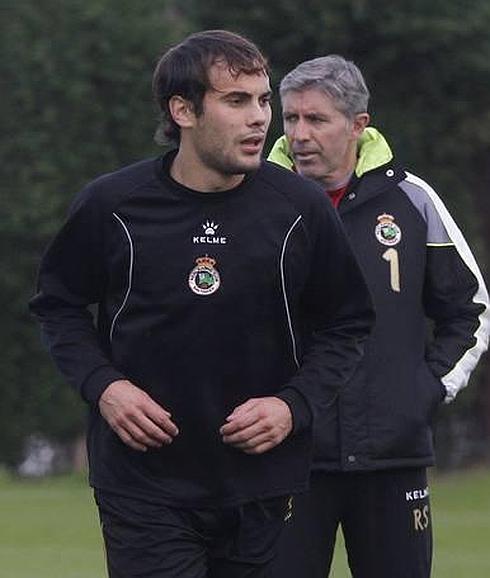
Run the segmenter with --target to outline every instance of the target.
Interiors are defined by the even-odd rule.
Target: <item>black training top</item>
[[[149,159],[93,181],[77,196],[67,221],[49,247],[41,265],[38,293],[30,304],[42,324],[45,340],[62,373],[90,404],[89,451],[91,485],[101,489],[178,505],[226,505],[304,490],[310,464],[310,426],[317,407],[330,403],[361,357],[361,345],[373,322],[370,298],[335,211],[317,186],[267,162],[233,190],[203,193],[190,190],[170,179],[168,168],[174,156],[172,152],[162,159]],[[172,413],[180,432],[171,445],[138,453],[122,443],[98,412],[97,400],[110,382],[127,377]],[[218,431],[233,408],[251,397],[278,395],[290,405],[295,423],[294,432],[281,445],[262,455],[248,455],[223,443]],[[96,328],[88,305],[99,304]]]

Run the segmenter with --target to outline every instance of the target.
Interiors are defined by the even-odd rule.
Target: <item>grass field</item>
[[[15,481],[0,475],[0,574],[2,578],[105,578],[104,559],[95,506],[84,479],[77,477],[67,477],[33,481]],[[478,470],[469,472],[434,477],[431,486],[432,504],[435,532],[434,578],[488,578],[490,574],[490,470]],[[340,547],[336,553],[331,578],[349,578],[343,551]]]

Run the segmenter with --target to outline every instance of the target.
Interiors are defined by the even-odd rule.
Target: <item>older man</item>
[[[285,136],[277,141],[269,158],[319,183],[338,209],[367,280],[375,302],[377,322],[362,363],[346,388],[325,408],[315,423],[314,468],[310,493],[295,501],[295,514],[283,538],[275,576],[283,578],[324,578],[328,575],[338,527],[342,528],[353,578],[428,578],[431,569],[432,533],[426,468],[434,463],[431,423],[439,404],[451,401],[465,384],[488,343],[489,320],[488,295],[480,271],[460,231],[432,187],[397,164],[385,139],[376,129],[369,127],[368,90],[358,66],[334,54],[304,62],[285,76],[280,85]],[[433,322],[432,338],[427,339],[427,318]]]

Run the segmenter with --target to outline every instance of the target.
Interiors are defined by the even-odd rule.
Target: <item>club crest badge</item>
[[[196,266],[191,271],[188,278],[188,283],[191,290],[198,295],[209,295],[217,291],[220,286],[220,276],[218,270],[215,268],[216,260],[207,256],[196,258]]]
[[[377,216],[378,223],[375,229],[375,235],[378,241],[383,244],[389,246],[397,245],[401,241],[402,233],[400,228],[394,221],[394,216],[385,213]]]

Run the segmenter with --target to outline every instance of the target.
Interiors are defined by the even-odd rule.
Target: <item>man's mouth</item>
[[[294,151],[293,149],[293,156],[296,162],[307,162],[312,160],[316,157],[317,153],[314,151]]]
[[[254,135],[244,138],[240,142],[242,149],[249,153],[255,153],[260,152],[263,146],[264,142],[264,135]]]

